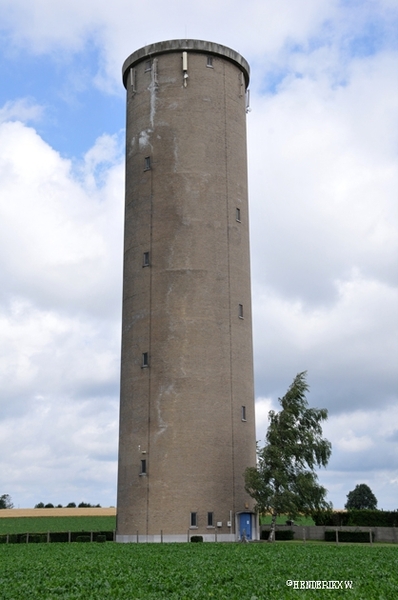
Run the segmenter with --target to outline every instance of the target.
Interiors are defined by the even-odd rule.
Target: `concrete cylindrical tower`
[[[150,45],[132,54],[123,65],[123,79],[127,92],[126,187],[120,424],[117,524],[117,541],[186,541],[189,534],[203,535],[205,539],[236,540],[245,532],[247,538],[258,536],[252,501],[244,488],[244,469],[255,464],[255,438],[246,145],[246,110],[249,66],[239,54],[219,44],[195,40],[174,40]]]

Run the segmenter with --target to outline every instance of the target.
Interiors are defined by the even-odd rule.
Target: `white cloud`
[[[268,411],[284,393],[297,372],[308,369],[310,405],[329,408],[330,416],[325,428],[334,446],[330,469],[321,473],[338,507],[350,489],[367,478],[391,507],[396,493],[395,430],[388,427],[388,419],[374,416],[375,405],[386,416],[396,400],[397,329],[397,97],[395,39],[396,3],[392,0],[372,0],[356,3],[322,0],[277,0],[219,3],[178,2],[148,6],[117,0],[111,6],[105,2],[1,0],[4,59],[11,61],[13,74],[27,51],[35,69],[46,56],[44,83],[62,68],[63,79],[57,94],[70,107],[79,104],[79,92],[96,87],[105,107],[105,91],[122,93],[120,75],[122,61],[140,46],[165,39],[186,38],[210,39],[238,50],[250,61],[252,72],[252,111],[248,118],[252,246],[254,324],[257,402],[257,437],[264,440]],[[14,90],[0,112],[0,335],[4,341],[0,356],[4,423],[0,425],[0,437],[10,445],[12,459],[1,472],[3,480],[28,502],[79,500],[87,492],[86,501],[101,501],[90,493],[106,487],[114,504],[116,427],[122,251],[123,164],[119,134],[100,136],[83,158],[65,159],[22,121],[48,123],[54,106],[40,107],[34,98],[15,100]],[[97,63],[76,67],[81,57],[97,59]],[[75,137],[81,132],[65,128],[61,135]],[[102,457],[109,457],[108,470],[101,472]],[[18,80],[19,94],[25,95],[24,81]],[[100,114],[106,124],[107,109]]]
[[[255,407],[256,431],[256,438],[261,448],[264,445],[265,441],[266,432],[268,427],[269,421],[268,416],[270,410],[280,410],[280,406],[271,398],[263,398],[260,397],[256,398]]]
[[[249,165],[251,177],[252,234],[253,271],[255,280],[265,275],[268,285],[274,286],[285,294],[297,295],[307,302],[328,302],[336,292],[335,281],[349,277],[353,265],[369,276],[396,282],[397,229],[396,190],[398,186],[398,174],[395,151],[397,140],[398,88],[391,83],[394,62],[390,56],[368,59],[352,70],[350,80],[345,86],[332,89],[330,81],[325,81],[321,72],[316,82],[307,76],[286,82],[278,94],[253,99],[253,111],[249,118]]]
[[[115,47],[118,38],[131,39],[132,26],[137,37],[146,35],[145,44],[161,40],[162,32],[169,32],[165,39],[190,37],[202,39],[200,33],[205,30],[215,32],[224,37],[247,38],[252,44],[269,50],[280,44],[281,39],[298,37],[304,39],[312,28],[316,27],[325,19],[335,15],[338,3],[330,0],[302,0],[292,3],[287,0],[269,0],[265,2],[250,0],[244,4],[239,1],[213,3],[175,0],[167,5],[156,3],[151,12],[150,30],[143,34],[139,24],[149,23],[147,7],[136,4],[132,6],[128,0],[116,0],[110,9],[108,2],[88,0],[84,2],[59,0],[56,4],[48,0],[42,0],[33,5],[25,0],[2,0],[3,10],[3,27],[12,31],[14,43],[30,43],[37,52],[47,51],[53,47],[62,45],[74,48],[79,47],[79,40],[84,36],[90,37],[95,33],[98,39],[106,32]],[[237,23],[238,18],[241,29],[232,33],[230,25]]]
[[[16,122],[1,124],[0,129],[0,174],[1,212],[0,229],[1,269],[9,285],[3,287],[3,295],[27,297],[44,306],[56,306],[67,310],[74,309],[100,312],[112,305],[120,294],[120,259],[122,244],[123,167],[121,158],[115,156],[115,140],[104,136],[86,156],[83,169],[85,180],[83,184],[74,176],[71,161],[62,158],[40,138],[34,130]],[[108,160],[105,181],[100,181],[101,187],[96,187],[98,164]],[[107,278],[109,286],[102,285]]]
[[[348,430],[346,437],[339,438],[337,442],[337,446],[341,449],[348,452],[359,452],[368,449],[374,445],[373,441],[371,440],[369,436],[355,436],[351,430]]]
[[[332,454],[327,468],[319,470],[318,474],[320,483],[328,489],[328,498],[336,508],[344,508],[346,496],[357,484],[364,483],[370,486],[379,501],[379,508],[393,510],[397,508],[397,498],[396,491],[398,468],[398,440],[396,436],[398,417],[398,405],[394,404],[386,407],[370,410],[360,409],[352,412],[348,406],[346,411],[338,415],[332,415],[322,424],[323,436],[332,442]],[[261,439],[260,447],[263,446],[269,409],[280,410],[274,399],[259,399],[256,404],[257,430],[257,439]],[[307,397],[310,406],[314,406],[314,400],[310,392]]]
[[[358,407],[389,404],[397,396],[396,365],[398,361],[397,302],[398,214],[396,200],[398,173],[396,157],[398,100],[397,84],[393,76],[397,57],[385,52],[352,61],[343,67],[344,82],[336,85],[333,73],[311,54],[300,54],[300,73],[283,78],[275,94],[253,95],[249,124],[249,157],[253,301],[256,389],[259,396],[268,396],[270,392],[282,395],[297,372],[308,370],[314,404],[335,411]]]
[[[24,506],[32,507],[39,501],[66,504],[71,501],[78,502],[83,500],[96,504],[101,501],[102,505],[115,505],[115,497],[117,458],[116,454],[118,422],[117,423],[118,403],[116,398],[90,398],[77,403],[67,396],[38,396],[31,399],[29,413],[16,419],[3,420],[0,424],[0,437],[3,447],[7,447],[7,462],[2,465],[2,480],[7,481],[8,488],[13,490],[12,496],[24,498]]]
[[[123,182],[124,171],[116,137],[102,136],[87,153],[81,164],[72,165],[46,144],[35,131],[19,122],[7,122],[0,125],[0,265],[2,276],[0,303],[0,378],[1,382],[0,401],[0,438],[7,449],[7,464],[2,466],[2,479],[31,505],[43,500],[63,503],[82,500],[115,504],[115,494],[120,337]],[[100,490],[101,497],[93,498],[93,488]]]
[[[84,156],[84,163],[83,170],[86,188],[95,189],[98,184],[102,183],[101,174],[108,178],[109,174],[108,172],[109,166],[120,160],[120,150],[117,137],[116,135],[111,136],[107,134],[103,134],[96,141],[93,147],[88,150]]]
[[[332,416],[325,423],[323,428],[324,436],[333,441],[332,456],[327,470],[320,473],[320,478],[329,491],[331,499],[336,507],[342,508],[346,500],[346,496],[357,484],[364,483],[370,486],[379,501],[379,508],[393,510],[397,508],[397,497],[393,479],[398,472],[398,443],[392,438],[398,421],[398,408],[396,403],[385,407],[374,408],[370,410],[361,409]]]
[[[39,121],[43,118],[44,108],[36,103],[32,100],[27,98],[21,98],[13,101],[7,101],[4,106],[0,110],[0,124],[7,121],[14,120],[18,120],[24,122]]]
[[[322,405],[332,411],[344,411],[348,405],[353,409],[363,406],[370,407],[376,403],[380,405],[389,404],[396,396],[398,347],[396,329],[398,298],[398,289],[357,277],[338,286],[338,299],[332,306],[308,308],[298,301],[291,301],[269,289],[257,289],[254,293],[254,332],[255,366],[258,394],[270,389],[283,393],[296,373],[305,370],[309,371],[308,378],[313,395],[313,403],[318,406]]]

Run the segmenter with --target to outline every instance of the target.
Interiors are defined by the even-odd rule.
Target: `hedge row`
[[[361,510],[351,510],[349,511],[334,512],[330,511],[321,511],[311,514],[316,526],[358,526],[381,527],[391,527],[398,526],[398,511]]]
[[[59,543],[71,542],[91,542],[91,536],[94,542],[98,542],[113,541],[114,537],[113,531],[93,532],[87,532],[82,531],[78,532],[69,532],[61,532],[39,533],[29,534],[25,533],[21,534],[0,534],[0,544],[11,543],[15,544],[32,543],[47,543],[49,535],[49,541],[52,543],[58,542]]]
[[[279,541],[280,540],[293,540],[294,538],[294,530],[276,530],[275,533],[275,540]],[[269,536],[270,530],[263,530],[261,533],[261,539],[264,540],[268,540]]]
[[[369,532],[357,531],[338,531],[338,542],[343,542],[370,543],[370,537]],[[325,541],[330,542],[336,542],[336,530],[330,530],[325,532]],[[372,534],[372,541],[374,541],[375,536],[373,531]]]

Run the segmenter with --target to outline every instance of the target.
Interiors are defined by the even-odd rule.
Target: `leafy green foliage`
[[[311,526],[315,525],[314,520],[309,516],[297,516],[294,520],[294,525],[305,526]],[[260,521],[260,525],[269,525],[272,520],[272,515],[260,515],[259,519]],[[286,525],[288,518],[286,515],[279,515],[276,520],[276,525]]]
[[[102,542],[114,540],[114,531],[102,531],[99,533],[92,531],[87,532],[83,531],[73,532],[75,531],[69,531],[67,532],[50,532],[39,534],[26,533],[12,534],[0,534],[0,544],[8,543],[12,544],[41,543],[55,543],[84,542],[98,541]]]
[[[284,514],[294,519],[299,514],[310,515],[312,511],[326,509],[330,507],[326,499],[326,489],[319,485],[315,471],[315,467],[326,467],[331,454],[331,443],[322,437],[321,422],[327,419],[327,410],[309,408],[305,395],[309,388],[306,382],[306,371],[297,375],[284,397],[279,401],[283,409],[279,412],[269,411],[270,422],[266,437],[266,444],[258,453],[258,466],[249,468],[245,472],[246,491],[256,500],[256,507],[259,512],[273,514],[270,539],[274,530],[277,515]]]
[[[398,526],[398,511],[360,510],[351,510],[346,512],[320,511],[314,512],[312,515],[316,525],[329,526],[358,526],[381,527],[393,527]]]
[[[370,536],[369,532],[359,531],[338,531],[338,542],[365,543],[370,543]],[[325,541],[330,541],[336,542],[336,530],[330,531],[325,531]],[[371,532],[372,537],[372,541],[374,541],[374,532]]]
[[[354,490],[350,491],[347,495],[347,501],[344,507],[348,510],[354,509],[361,510],[366,509],[373,510],[377,509],[377,500],[375,496],[369,486],[365,484],[357,484]]]
[[[285,540],[293,540],[294,538],[294,531],[292,530],[276,530],[275,533],[275,540],[280,541]],[[263,530],[261,533],[261,538],[262,540],[266,540],[269,538],[270,530]]]
[[[0,496],[0,509],[11,509],[13,508],[13,504],[11,498],[9,494],[4,494]]]
[[[188,544],[43,544],[0,546],[0,579],[2,600],[243,600],[257,600],[295,598],[316,599],[328,597],[359,600],[376,598],[395,599],[398,586],[398,572],[396,568],[397,549],[393,546],[361,545],[354,546],[293,543],[287,544],[218,544],[214,543]],[[286,585],[286,580],[353,580],[353,590],[345,591],[294,590]]]

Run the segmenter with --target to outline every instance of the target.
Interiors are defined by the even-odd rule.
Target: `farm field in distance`
[[[88,516],[60,516],[16,517],[0,518],[0,534],[27,533],[45,533],[48,531],[53,532],[76,531],[113,531],[116,527],[116,516]]]
[[[317,598],[321,597],[396,600],[398,585],[398,548],[392,545],[330,545],[319,543],[277,543],[271,544],[263,543],[241,544],[237,543],[133,544],[17,544],[0,546],[0,579],[2,600],[111,600],[199,600],[213,598],[219,600],[256,600],[294,598]],[[350,589],[296,589],[286,582],[307,581],[332,581],[353,582]]]

